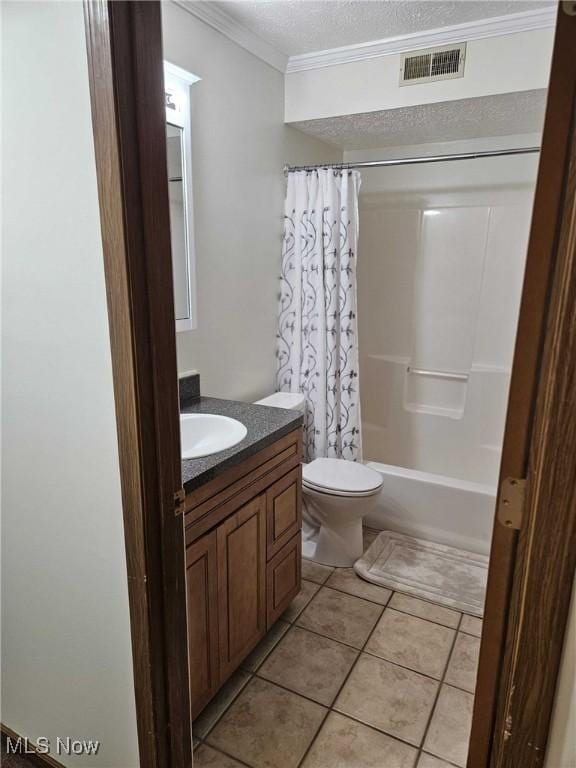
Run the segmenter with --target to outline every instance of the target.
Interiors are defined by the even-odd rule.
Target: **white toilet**
[[[363,553],[362,520],[375,506],[383,482],[382,474],[360,463],[334,458],[318,458],[307,464],[303,464],[303,557],[320,563],[338,567],[351,567]],[[279,392],[256,402],[261,405],[304,411],[305,405],[304,394]]]
[[[383,483],[382,474],[360,463],[334,458],[318,458],[303,466],[303,556],[326,565],[341,567],[351,567],[363,554],[362,522],[364,517],[372,511]]]

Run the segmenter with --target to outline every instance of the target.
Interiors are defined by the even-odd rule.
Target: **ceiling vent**
[[[464,67],[466,43],[426,49],[403,54],[401,58],[400,79],[400,86],[418,84],[462,77],[464,73]]]

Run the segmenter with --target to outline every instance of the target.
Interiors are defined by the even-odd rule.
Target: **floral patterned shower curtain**
[[[356,268],[358,235],[358,197],[361,176],[357,171],[325,169],[289,172],[285,207],[279,318],[277,338],[278,375],[277,384],[280,391],[303,393],[306,397],[304,445],[305,460],[309,461],[317,457],[333,457],[360,461],[362,452],[359,389]]]

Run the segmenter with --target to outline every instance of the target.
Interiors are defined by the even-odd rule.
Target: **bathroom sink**
[[[240,442],[247,435],[247,428],[240,422],[232,418],[220,415],[210,414],[180,414],[181,459],[189,459],[203,457],[213,454],[231,447]]]

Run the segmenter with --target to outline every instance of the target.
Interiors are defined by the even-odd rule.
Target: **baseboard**
[[[39,768],[65,768],[62,763],[56,760],[48,754],[44,754],[37,751],[37,746],[33,743],[20,736],[14,731],[0,722],[0,731],[1,741],[8,754],[14,754],[27,760],[33,765]],[[8,745],[11,741],[10,747],[15,744],[20,744],[21,748],[14,751],[9,751]]]

